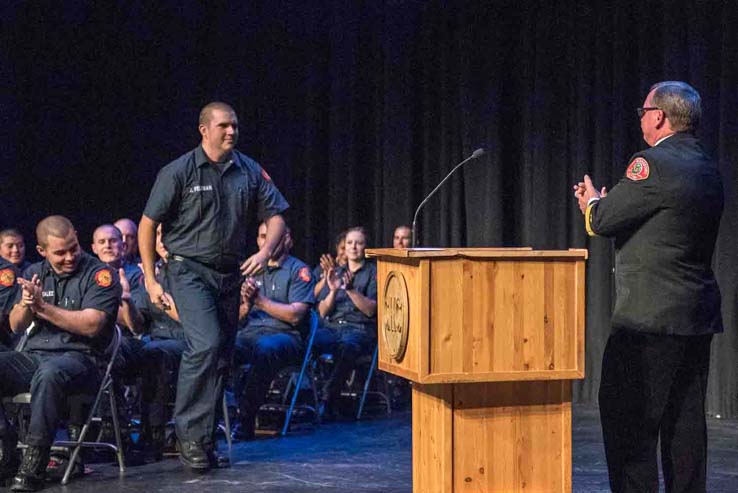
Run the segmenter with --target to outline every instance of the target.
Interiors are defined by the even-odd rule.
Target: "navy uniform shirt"
[[[298,303],[305,303],[311,306],[316,302],[313,293],[315,281],[308,266],[297,258],[289,256],[278,266],[268,266],[263,273],[255,277],[256,281],[261,284],[260,293],[271,300],[285,304]],[[310,318],[306,315],[300,327],[294,327],[288,323],[273,317],[264,311],[253,306],[246,320],[246,329],[260,327],[265,327],[283,330],[305,330],[304,322]]]
[[[77,269],[74,273],[62,275],[57,274],[46,260],[31,265],[24,273],[24,277],[30,280],[36,273],[41,283],[43,300],[66,310],[82,310],[90,308],[102,311],[108,315],[106,325],[98,336],[92,338],[70,333],[42,319],[34,317],[35,326],[26,344],[25,350],[60,351],[79,351],[91,353],[103,353],[110,342],[122,293],[117,273],[95,257],[82,253]],[[18,291],[16,303],[20,301],[22,290]]]
[[[0,344],[9,347],[12,345],[12,333],[9,326],[8,320],[8,316],[15,302],[17,294],[21,289],[17,282],[17,270],[13,264],[0,257]]]
[[[170,254],[188,258],[222,272],[232,271],[239,265],[247,248],[247,224],[250,213],[255,210],[258,220],[263,221],[288,209],[288,203],[259,164],[247,156],[234,150],[230,161],[222,173],[209,162],[201,145],[161,169],[152,190],[144,212],[147,217],[163,225],[163,242]]]
[[[173,319],[151,302],[149,295],[143,288],[134,293],[132,291],[132,298],[134,303],[144,318],[148,332],[153,338],[160,339],[173,339],[184,340],[184,333],[181,324]],[[161,284],[165,292],[171,292],[168,279],[165,270],[168,264],[162,263],[159,271],[156,276],[157,281]]]
[[[632,158],[624,176],[606,196],[589,204],[585,214],[585,224],[589,234],[614,238],[616,250],[615,269],[616,299],[612,322],[614,331],[621,328],[659,334],[698,335],[722,331],[719,289],[711,268],[711,261],[723,207],[723,190],[721,178],[715,162],[707,155],[696,138],[688,133],[677,133],[655,146],[635,154]]]
[[[336,294],[334,309],[325,319],[329,322],[344,322],[350,324],[359,324],[363,325],[372,324],[376,324],[376,317],[368,317],[357,308],[344,289],[339,289]],[[373,300],[377,300],[376,268],[376,264],[365,260],[362,267],[354,273],[353,282],[353,287],[361,294]],[[318,297],[318,302],[326,298],[329,292],[327,281]],[[344,272],[349,268],[347,263],[345,266],[338,268],[338,275],[343,276]]]

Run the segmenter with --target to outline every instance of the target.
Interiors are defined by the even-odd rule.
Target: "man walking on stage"
[[[215,102],[205,106],[200,113],[199,126],[201,145],[160,169],[139,225],[139,249],[144,271],[146,288],[152,302],[162,309],[168,308],[166,295],[155,277],[155,237],[158,224],[162,224],[163,243],[169,253],[167,274],[187,343],[180,366],[175,407],[175,426],[182,462],[193,470],[207,471],[215,460],[216,411],[222,400],[224,374],[228,367],[237,324],[241,275],[250,276],[262,270],[283,236],[285,225],[281,213],[288,208],[287,202],[258,163],[235,149],[238,138],[238,121],[234,110],[225,103]],[[267,225],[267,238],[262,248],[244,262],[244,253],[253,240],[247,237],[246,225],[253,214]]]
[[[614,492],[659,491],[656,443],[661,442],[662,466],[666,492],[705,492],[707,443],[704,406],[712,335],[722,331],[719,290],[710,265],[723,207],[723,187],[716,163],[707,155],[694,135],[701,116],[701,100],[697,91],[684,82],[663,82],[653,85],[638,113],[644,140],[652,147],[633,155],[623,178],[609,193],[597,191],[588,176],[574,187],[588,234],[614,238],[616,250],[615,275],[617,297],[612,320],[612,330],[604,352],[599,397],[602,428],[611,487]]]

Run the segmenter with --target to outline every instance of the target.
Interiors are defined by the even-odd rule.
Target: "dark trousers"
[[[208,446],[213,444],[217,412],[221,404],[225,372],[229,369],[231,352],[237,326],[240,279],[239,273],[224,274],[192,261],[171,259],[166,270],[169,283],[184,332],[186,346],[182,355],[178,378],[175,408],[175,429],[179,440],[199,443]]]
[[[234,358],[234,393],[238,402],[242,425],[248,429],[253,427],[256,414],[260,406],[264,403],[269,386],[279,370],[291,364],[299,364],[302,350],[302,342],[299,333],[295,331],[287,331],[273,328],[259,327],[242,329],[237,335]]]
[[[31,395],[31,415],[28,435],[25,440],[28,445],[48,448],[52,443],[59,423],[60,413],[70,394],[95,394],[100,382],[100,375],[93,357],[79,352],[64,352],[31,351],[27,352],[0,352],[0,396],[6,397],[30,391]],[[0,404],[0,436],[5,437],[10,431],[4,410]]]
[[[156,427],[165,426],[168,420],[167,407],[172,400],[173,395],[171,391],[171,375],[178,371],[179,363],[186,346],[184,341],[177,339],[152,339],[147,341],[141,350],[142,402],[142,420],[145,425]]]
[[[333,368],[322,389],[322,395],[329,408],[333,407],[336,399],[340,396],[340,392],[350,373],[356,365],[357,358],[371,354],[376,344],[376,331],[372,328],[342,324],[333,324],[324,322],[317,331],[314,343],[316,352],[323,353],[331,353],[333,357]]]
[[[601,420],[611,488],[615,492],[658,492],[657,442],[661,439],[662,466],[666,492],[704,492],[706,487],[706,464],[707,442],[704,406],[709,366],[711,335],[697,336],[671,336],[621,330],[610,335],[604,352],[599,397]]]

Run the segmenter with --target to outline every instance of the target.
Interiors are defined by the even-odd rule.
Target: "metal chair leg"
[[[112,418],[117,449],[116,454],[120,473],[125,473],[125,468],[123,450],[118,411],[113,382],[111,380],[110,385],[109,393],[111,414]]]
[[[378,344],[375,349],[370,368],[365,381],[362,395],[360,401],[356,417],[357,420],[360,420],[363,410],[370,383],[377,364],[378,354]]]
[[[224,390],[222,402],[224,425],[225,431],[224,429],[228,450],[229,460],[231,460],[232,448],[232,440],[230,420],[228,409],[227,400],[225,391]]]

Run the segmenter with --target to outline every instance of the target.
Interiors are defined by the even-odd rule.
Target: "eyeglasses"
[[[639,119],[642,119],[646,112],[652,110],[660,110],[660,108],[656,107],[640,107],[635,109],[638,115]]]

